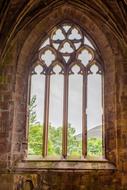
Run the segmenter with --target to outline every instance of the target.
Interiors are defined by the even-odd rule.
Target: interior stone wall
[[[94,190],[92,189],[101,190],[101,189],[108,190],[127,190],[127,56],[126,58],[127,48],[121,45],[115,37],[113,33],[106,28],[104,23],[96,18],[94,20],[80,10],[75,7],[65,5],[58,9],[57,8],[45,17],[42,13],[37,23],[36,19],[25,28],[19,31],[14,40],[11,42],[5,57],[0,67],[0,190],[27,190],[31,189],[46,190],[48,189],[53,190],[63,190],[67,189],[84,190]],[[94,40],[102,56],[104,63],[103,62],[105,73],[104,83],[105,117],[105,132],[106,158],[115,165],[116,170],[98,170],[96,167],[91,170],[85,170],[80,172],[77,170],[68,171],[70,170],[57,171],[54,167],[54,171],[47,170],[39,171],[38,167],[34,172],[27,171],[25,167],[21,172],[17,170],[16,165],[20,160],[21,163],[27,154],[27,130],[26,126],[27,116],[27,98],[28,78],[29,68],[37,49],[41,42],[41,40],[53,26],[66,19],[68,19],[82,26]]]
[[[74,190],[74,189],[79,190],[92,190],[96,187],[97,190],[102,190],[102,186],[104,190],[120,190],[120,180],[118,177],[116,181],[116,176],[117,174],[111,171],[95,171],[91,172],[87,171],[85,173],[79,172],[60,172],[54,171],[44,171],[46,172],[41,172],[37,174],[23,174],[14,175],[14,190],[17,190],[17,187],[21,186],[21,190],[23,189],[27,190],[31,189],[42,190],[63,190],[67,189]]]

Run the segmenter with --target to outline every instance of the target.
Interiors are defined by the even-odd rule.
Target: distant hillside
[[[102,135],[102,127],[101,126],[98,126],[94,127],[92,129],[88,130],[87,136],[90,138],[100,138]],[[81,138],[81,134],[78,134],[77,137],[79,140]]]
[[[102,135],[102,126],[100,125],[101,126],[97,126],[89,130],[88,131],[88,136],[89,138],[93,137],[96,138],[100,138]]]

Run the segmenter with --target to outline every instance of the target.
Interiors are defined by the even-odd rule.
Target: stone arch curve
[[[115,73],[116,69],[115,60],[115,56],[112,45],[105,34],[101,25],[97,24],[86,14],[82,11],[73,6],[63,5],[61,7],[57,8],[50,13],[46,16],[41,15],[42,20],[35,24],[33,28],[24,42],[19,55],[17,67],[16,76],[15,90],[16,96],[14,106],[14,114],[13,125],[12,140],[16,139],[11,147],[11,151],[14,156],[16,160],[20,160],[26,156],[27,144],[27,129],[26,125],[27,115],[27,99],[28,81],[29,67],[32,61],[37,49],[39,48],[41,41],[52,28],[64,20],[68,20],[75,23],[79,25],[86,31],[96,44],[99,50],[103,60],[105,72],[104,77],[104,100],[105,104],[104,108],[105,112],[105,137],[109,136],[108,143],[105,140],[106,150],[106,158],[115,163],[116,163],[116,157],[114,156],[114,152],[117,151],[117,145],[115,140],[112,140],[112,134],[116,135],[116,103],[115,90],[116,92],[115,77],[116,79]],[[16,145],[20,147],[19,151],[17,151]],[[110,143],[113,143],[111,148]],[[23,105],[21,107],[21,101]],[[109,116],[109,112],[110,114],[112,117]],[[23,31],[21,33],[23,36]],[[21,122],[17,122],[20,120]],[[113,36],[113,34],[110,35]]]

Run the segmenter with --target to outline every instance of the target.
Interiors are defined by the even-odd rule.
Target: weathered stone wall
[[[96,187],[96,190],[126,190],[126,188],[122,188],[119,176],[119,174],[111,171],[87,171],[83,172],[69,171],[60,172],[56,171],[43,171],[45,172],[32,173],[20,174],[0,175],[0,181],[1,187],[0,185],[0,190],[30,190],[64,190],[68,189],[72,190],[76,189],[77,190],[94,190]]]
[[[126,58],[127,51],[127,47],[121,45],[114,35],[98,17],[94,18],[81,10],[79,10],[72,6],[66,5],[54,10],[46,16],[42,14],[37,21],[36,19],[23,29],[19,31],[9,46],[5,56],[0,65],[0,190],[23,190],[21,189],[14,189],[20,180],[27,181],[27,185],[26,190],[29,189],[29,185],[32,181],[33,186],[37,185],[36,189],[43,190],[49,189],[58,190],[68,189],[85,190],[94,190],[92,189],[101,190],[101,189],[108,190],[127,190],[127,56]],[[104,72],[104,88],[105,132],[106,158],[116,166],[116,170],[98,170],[95,166],[95,169],[87,171],[87,170],[81,172],[74,170],[69,172],[69,170],[58,172],[57,170],[51,171],[50,170],[41,172],[35,168],[36,171],[28,174],[25,167],[21,174],[14,170],[16,164],[26,157],[27,147],[27,129],[26,125],[27,117],[27,99],[28,79],[29,69],[37,49],[41,42],[41,38],[45,36],[52,27],[65,19],[68,19],[82,26],[89,34],[96,43],[103,60]]]
[[[21,186],[22,186],[21,190],[25,187],[25,190],[28,190],[30,186],[34,189],[43,190],[64,190],[68,189],[72,190],[76,189],[77,190],[94,190],[96,187],[96,190],[120,190],[120,181],[118,177],[116,181],[116,174],[112,172],[108,171],[94,171],[92,172],[88,171],[84,172],[86,173],[73,171],[67,172],[47,171],[49,172],[44,172],[36,174],[27,174],[21,175],[23,174],[18,175],[14,175],[14,182],[15,180],[14,190],[18,190],[15,188],[18,187],[21,182],[22,181],[23,181]]]

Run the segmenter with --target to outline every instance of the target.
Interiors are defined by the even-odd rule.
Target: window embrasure
[[[54,28],[48,35],[41,45],[40,49],[38,51],[38,59],[32,67],[32,71],[30,75],[29,116],[29,124],[28,147],[28,155],[42,155],[43,158],[53,158],[57,159],[59,158],[70,159],[93,158],[102,157],[104,152],[103,148],[104,144],[103,133],[103,115],[102,68],[100,60],[95,47],[86,36],[86,35],[79,26],[71,23],[65,23]]]

